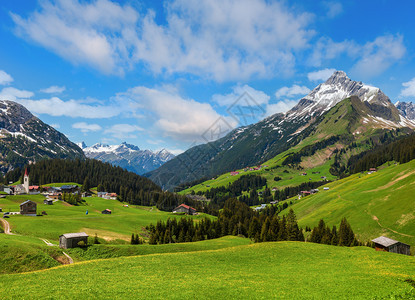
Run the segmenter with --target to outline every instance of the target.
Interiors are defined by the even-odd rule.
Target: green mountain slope
[[[221,139],[210,143],[193,147],[156,170],[145,175],[150,178],[165,189],[170,189],[183,183],[195,181],[205,178],[211,178],[217,175],[246,167],[260,164],[293,147],[312,134],[311,138],[304,142],[302,146],[322,140],[329,136],[346,134],[349,140],[357,140],[366,138],[378,129],[393,129],[406,127],[415,128],[415,124],[403,117],[389,99],[380,89],[350,80],[344,72],[336,71],[326,82],[319,85],[314,89],[293,108],[285,114],[276,114],[257,123],[236,129]],[[331,121],[320,125],[324,114],[331,110]],[[336,108],[337,103],[350,97],[348,101]],[[339,166],[337,173],[342,171]],[[316,129],[321,131],[313,133]]]
[[[300,226],[315,226],[321,218],[330,226],[337,225],[345,216],[361,240],[369,240],[384,235],[415,246],[415,200],[413,196],[415,192],[415,159],[410,162],[400,165],[391,164],[373,173],[368,172],[356,174],[338,181],[328,184],[329,190],[320,189],[317,194],[305,197],[299,200],[295,200],[292,206],[299,220]]]
[[[295,186],[305,182],[314,181],[320,181],[322,176],[329,180],[335,180],[340,175],[348,172],[348,159],[352,156],[377,146],[383,143],[411,133],[414,130],[407,128],[400,128],[397,124],[381,119],[371,107],[357,97],[353,96],[340,102],[320,117],[296,137],[300,141],[290,148],[262,164],[264,167],[259,170],[242,169],[236,170],[240,173],[234,177],[227,173],[193,186],[185,187],[183,194],[194,192],[202,192],[209,189],[227,185],[235,181],[243,175],[254,174],[266,177],[268,187],[280,189],[289,186]],[[276,176],[281,180],[275,181]]]
[[[103,260],[98,260],[31,273],[12,275],[0,275],[0,292],[3,299],[11,299],[24,298],[28,296],[35,298],[127,298],[165,299],[170,298],[185,299],[189,298],[230,299],[240,298],[317,299],[364,299],[401,297],[405,298],[414,297],[414,290],[410,283],[404,281],[415,276],[415,261],[413,257],[388,253],[380,253],[365,247],[349,248],[297,242],[277,242],[256,244],[211,251],[151,255]]]

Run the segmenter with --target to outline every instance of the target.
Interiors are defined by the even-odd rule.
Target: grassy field
[[[23,235],[41,238],[45,238],[56,243],[59,239],[59,235],[69,232],[77,232],[84,231],[91,236],[98,235],[98,237],[109,241],[129,241],[133,232],[141,233],[144,227],[159,220],[166,220],[167,218],[182,217],[168,212],[159,211],[156,207],[144,207],[134,206],[124,207],[122,203],[116,200],[109,200],[96,197],[91,197],[85,198],[87,205],[77,206],[73,206],[61,201],[55,202],[54,205],[47,205],[43,204],[44,197],[41,195],[22,195],[20,196],[10,196],[0,199],[0,206],[5,211],[19,211],[19,204],[28,199],[37,202],[38,206],[37,209],[38,213],[45,211],[48,215],[35,217],[23,216],[11,216],[8,220],[11,226],[12,232]],[[108,209],[112,210],[112,215],[106,215],[100,214],[103,209]],[[192,217],[197,220],[207,215],[202,214]]]
[[[347,248],[297,242],[277,242],[256,244],[209,251],[160,254],[99,260],[64,266],[42,271],[11,275],[0,275],[0,293],[3,299],[32,298],[54,299],[59,298],[135,298],[160,299],[164,298],[183,299],[205,298],[214,299],[257,298],[300,299],[374,299],[402,297],[406,299],[415,297],[414,289],[406,280],[415,277],[415,258],[389,253],[381,253],[365,247]]]
[[[330,190],[324,191],[322,186],[319,193],[296,200],[292,207],[298,217],[300,226],[315,226],[321,218],[330,226],[339,224],[342,217],[346,217],[354,230],[362,240],[369,240],[381,235],[387,236],[415,246],[415,160],[405,164],[399,165],[392,164],[371,174],[356,174],[341,180],[328,184]]]

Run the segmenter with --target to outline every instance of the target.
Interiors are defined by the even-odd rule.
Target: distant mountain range
[[[87,157],[110,163],[114,165],[119,166],[140,175],[158,168],[168,161],[176,157],[171,153],[164,149],[154,152],[150,150],[142,150],[138,147],[124,142],[119,145],[109,145],[98,143],[89,147],[83,142],[77,145],[84,151],[84,153]]]
[[[167,190],[183,183],[207,178],[230,171],[261,163],[298,144],[317,130],[322,130],[319,134],[315,136],[317,142],[334,134],[347,134],[351,140],[360,138],[364,132],[372,132],[376,130],[389,130],[398,128],[407,127],[411,130],[415,128],[415,123],[410,120],[400,113],[390,100],[379,88],[370,86],[363,83],[351,80],[344,71],[336,71],[327,81],[317,86],[293,108],[285,114],[279,113],[271,116],[255,124],[235,129],[226,136],[211,143],[196,146],[179,155],[162,166],[145,175]],[[335,111],[330,113],[337,119],[330,118],[331,128],[319,124],[324,118],[338,103],[355,95],[341,108],[346,110],[340,115]],[[344,124],[339,124],[339,119],[344,119]],[[323,122],[329,122],[328,118]]]
[[[411,120],[415,120],[415,105],[411,102],[400,102],[400,101],[395,104],[395,105],[401,114],[402,115],[407,118]]]
[[[40,120],[32,114],[23,106],[15,102],[6,100],[0,100],[0,171],[4,173],[17,167],[23,167],[25,164],[47,158],[83,158],[85,157],[81,149],[75,144],[70,141],[66,136]]]

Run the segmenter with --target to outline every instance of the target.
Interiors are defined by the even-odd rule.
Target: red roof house
[[[196,213],[196,209],[193,208],[185,204],[181,204],[173,210],[173,213],[185,213],[191,215],[195,213]]]

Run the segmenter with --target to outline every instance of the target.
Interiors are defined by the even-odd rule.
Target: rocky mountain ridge
[[[81,149],[64,135],[52,127],[46,124],[32,114],[23,106],[15,102],[6,100],[0,100],[0,171],[6,172],[17,167],[21,167],[28,163],[47,158],[83,158],[85,157]]]
[[[403,116],[410,120],[415,121],[415,104],[412,102],[402,102],[398,101],[395,105],[401,114]]]

